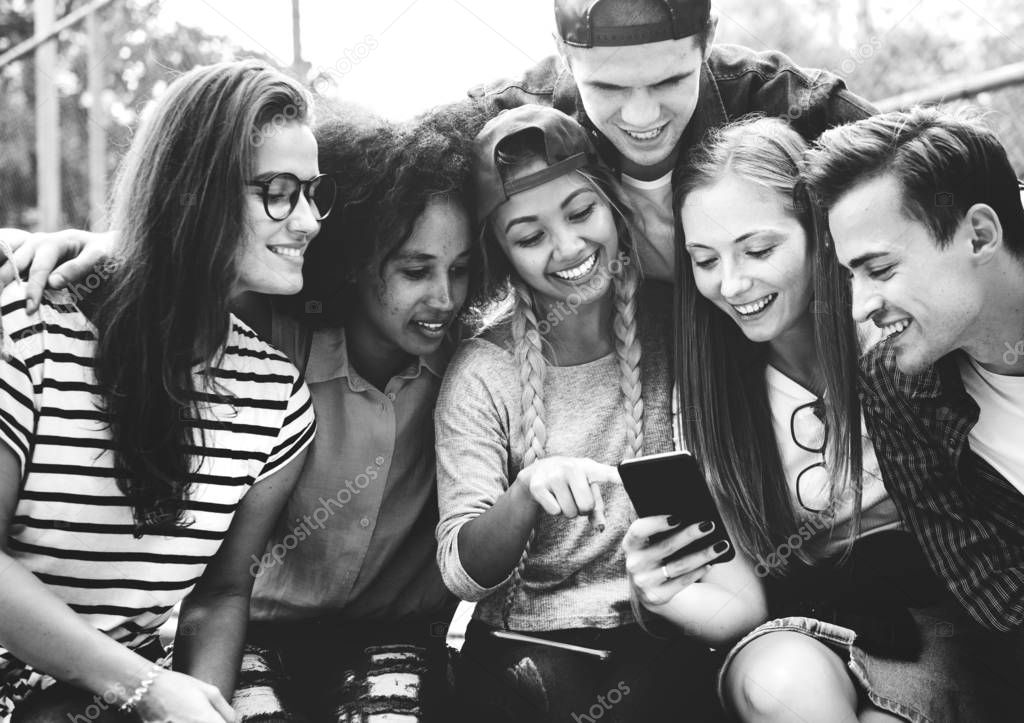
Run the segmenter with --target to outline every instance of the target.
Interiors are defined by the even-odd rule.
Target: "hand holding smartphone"
[[[640,518],[669,514],[680,521],[679,528],[706,521],[714,522],[714,531],[671,555],[671,560],[711,547],[722,540],[729,543],[728,550],[712,560],[711,564],[726,562],[735,558],[735,550],[709,488],[694,457],[686,452],[672,452],[626,460],[619,464],[618,470],[624,486]]]

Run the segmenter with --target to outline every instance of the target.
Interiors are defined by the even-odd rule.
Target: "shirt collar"
[[[953,352],[940,359],[921,373],[914,375],[908,375],[899,370],[896,361],[895,347],[885,341],[879,343],[888,346],[884,350],[884,364],[898,380],[902,377],[902,382],[898,382],[900,387],[906,390],[910,398],[919,399],[956,399],[964,393],[964,387],[960,375],[956,355],[960,352]]]
[[[714,76],[706,60],[701,66],[698,101],[691,119],[681,139],[680,162],[684,160],[688,149],[700,142],[709,130],[727,125],[729,120],[721,94]]]
[[[319,383],[341,378],[346,378],[352,391],[364,391],[369,385],[350,365],[344,327],[331,327],[314,331],[305,377],[308,384]],[[452,344],[446,340],[437,350],[428,355],[418,357],[395,377],[405,379],[418,378],[425,369],[439,379],[443,377],[444,371],[452,352]]]

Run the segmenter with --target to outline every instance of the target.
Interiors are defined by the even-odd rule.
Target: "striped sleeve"
[[[315,435],[316,428],[312,400],[307,386],[301,375],[297,375],[293,384],[279,433],[263,467],[255,481],[258,482],[283,468],[309,444]]]
[[[23,477],[25,471],[38,414],[36,407],[33,383],[28,364],[43,350],[39,332],[30,322],[24,313],[25,300],[20,288],[11,285],[0,297],[0,441],[10,449],[18,460]]]

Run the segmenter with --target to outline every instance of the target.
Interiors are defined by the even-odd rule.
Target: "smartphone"
[[[735,550],[709,488],[694,457],[687,452],[671,452],[626,460],[619,464],[618,469],[625,489],[639,516],[673,515],[681,521],[676,529],[657,538],[661,539],[685,527],[704,521],[712,521],[716,525],[712,532],[675,553],[668,559],[672,560],[706,548],[724,540],[729,542],[729,549],[712,560],[712,564],[729,561],[735,557]]]

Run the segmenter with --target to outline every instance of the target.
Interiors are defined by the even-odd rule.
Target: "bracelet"
[[[126,713],[132,712],[141,701],[159,674],[165,672],[163,668],[153,665],[142,679],[130,697],[118,708],[119,712]]]

